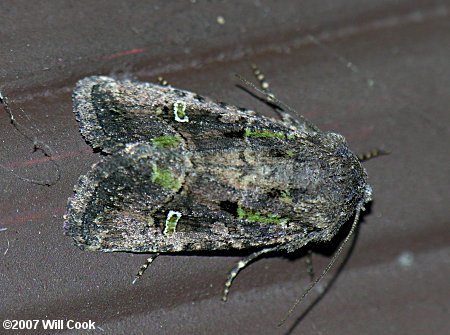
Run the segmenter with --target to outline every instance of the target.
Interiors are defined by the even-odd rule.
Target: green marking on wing
[[[153,144],[157,147],[174,147],[178,145],[181,141],[181,139],[179,136],[175,136],[165,135],[166,136],[162,136],[156,137],[151,140]]]
[[[183,101],[176,101],[173,106],[173,110],[175,118],[175,121],[180,122],[189,122],[189,119],[187,114],[186,113],[186,103]]]
[[[167,169],[163,169],[159,168],[156,164],[153,164],[152,169],[152,182],[156,183],[164,188],[169,189],[174,191],[178,191],[181,187],[181,182],[173,175],[171,171]]]
[[[282,132],[271,131],[267,130],[251,130],[247,128],[246,128],[244,133],[244,137],[263,138],[275,138],[284,139],[286,138],[286,134]]]
[[[264,214],[257,212],[250,211],[245,209],[240,206],[238,206],[237,210],[237,214],[240,219],[244,219],[251,222],[255,222],[273,224],[278,224],[284,226],[288,223],[288,219],[286,218],[282,218],[278,215],[274,214]]]
[[[174,234],[176,231],[176,227],[178,222],[182,215],[180,212],[170,210],[168,214],[165,223],[164,235],[170,236]]]
[[[282,190],[281,193],[280,197],[280,201],[286,204],[292,204],[293,200],[291,196],[289,191],[287,190]]]

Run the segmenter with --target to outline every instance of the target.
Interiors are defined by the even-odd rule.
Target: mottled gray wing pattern
[[[127,81],[116,81],[107,77],[89,77],[79,82],[74,92],[74,107],[83,134],[92,146],[112,154],[99,163],[85,176],[81,178],[74,197],[70,200],[66,228],[80,246],[107,251],[163,252],[201,250],[239,249],[263,245],[286,245],[294,241],[328,240],[356,209],[365,193],[366,181],[365,172],[340,135],[330,133],[298,131],[280,121],[271,120],[231,106],[212,102],[193,93],[154,84]]]
[[[74,110],[79,121],[82,134],[92,146],[108,153],[112,152],[123,147],[128,143],[147,141],[153,138],[166,135],[174,135],[178,132],[185,136],[189,144],[194,144],[198,147],[214,145],[218,140],[232,145],[236,136],[242,137],[246,127],[266,127],[277,128],[281,131],[286,131],[286,126],[280,121],[276,121],[254,115],[254,112],[221,103],[217,103],[191,92],[181,90],[166,86],[134,81],[117,81],[108,77],[94,76],[79,81],[73,93]],[[185,118],[175,116],[177,110],[185,114]]]

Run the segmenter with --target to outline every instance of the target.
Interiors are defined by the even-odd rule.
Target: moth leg
[[[270,103],[270,99],[274,99],[276,97],[275,96],[271,91],[269,87],[269,83],[265,80],[265,76],[258,67],[254,64],[251,65],[255,78],[258,80],[261,89],[266,95],[267,99]]]
[[[229,272],[228,276],[223,293],[222,300],[226,302],[228,294],[233,281],[239,272],[251,262],[260,256],[266,253],[279,250],[279,247],[272,247],[270,248],[266,248],[255,252],[250,255],[239,261],[233,269]]]
[[[170,86],[170,84],[161,76],[160,76],[157,78],[159,85],[164,86]]]
[[[369,160],[377,157],[383,155],[389,155],[390,153],[390,152],[385,150],[379,149],[374,149],[370,151],[369,152],[361,153],[357,155],[358,158],[361,162]]]
[[[312,281],[313,281],[315,276],[315,272],[313,267],[312,256],[312,251],[313,250],[309,249],[306,256],[305,261],[307,269],[307,273],[309,274],[311,282]]]
[[[273,92],[271,92],[269,83],[266,81],[265,76],[255,64],[252,64],[252,67],[254,75],[258,81],[261,90],[264,94],[267,102],[280,117],[284,123],[290,126],[301,129],[307,128],[315,131],[317,128],[312,124],[300,115],[298,120],[292,117],[290,113],[294,112],[291,108],[276,98]]]
[[[275,112],[283,119],[283,121],[291,123],[291,118],[289,114],[277,108],[276,104],[274,104],[275,100],[277,100],[274,94],[270,89],[270,84],[266,81],[265,76],[261,71],[256,65],[257,64],[253,64],[251,65],[255,78],[258,80],[260,88],[265,94],[266,100],[272,107]]]
[[[152,254],[140,268],[135,277],[132,283],[133,284],[135,284],[138,279],[140,279],[145,271],[159,254],[160,253],[154,253],[156,254]]]

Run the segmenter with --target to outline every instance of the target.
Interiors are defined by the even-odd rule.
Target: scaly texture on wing
[[[312,240],[322,241],[331,239],[337,231],[362,204],[371,199],[365,171],[354,154],[350,152],[342,136],[332,133],[324,133],[306,126],[299,129],[278,121],[265,118],[229,105],[212,102],[193,93],[159,85],[128,81],[116,81],[107,77],[89,77],[79,82],[74,93],[74,106],[82,133],[92,146],[112,154],[93,167],[89,173],[81,178],[70,201],[65,228],[78,246],[96,250],[111,251],[166,252],[201,250],[242,249],[262,246],[280,246],[292,251]]]

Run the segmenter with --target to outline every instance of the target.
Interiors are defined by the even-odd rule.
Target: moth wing
[[[200,150],[204,147],[208,149],[213,149],[220,143],[221,148],[232,147],[238,143],[235,138],[244,139],[247,129],[264,129],[269,128],[274,132],[294,131],[283,122],[255,115],[253,111],[247,110],[223,103],[214,102],[197,94],[171,87],[142,82],[126,80],[120,81],[104,76],[94,76],[82,79],[78,82],[73,95],[74,111],[80,123],[81,132],[94,148],[99,148],[105,152],[110,153],[122,148],[128,143],[148,141],[152,139],[164,136],[174,136],[181,135],[186,140],[188,145]]]
[[[154,226],[152,214],[169,202],[182,186],[190,163],[182,149],[173,149],[167,150],[155,147],[146,143],[136,143],[128,146],[118,152],[109,156],[94,166],[88,174],[81,177],[76,187],[74,196],[69,199],[65,223],[66,234],[72,237],[77,245],[84,249],[110,251],[122,250],[127,251],[142,251],[138,249],[127,245],[123,241],[132,240],[138,241],[144,236],[151,236],[158,228]],[[147,251],[150,246],[142,246]]]
[[[163,93],[160,86],[147,83],[141,83],[128,81],[120,82],[106,76],[93,76],[82,79],[78,82],[73,94],[73,109],[77,119],[80,123],[80,129],[82,134],[92,147],[98,148],[107,153],[116,151],[124,147],[128,143],[141,142],[164,136],[176,136],[177,132],[159,117],[160,110],[155,110],[152,101],[157,100]]]
[[[66,234],[72,237],[76,245],[83,249],[107,251],[154,252],[169,252],[211,250],[244,249],[254,247],[286,244],[293,239],[307,232],[294,227],[283,227],[281,223],[269,222],[265,223],[239,218],[235,211],[219,201],[207,188],[207,182],[202,174],[192,175],[190,156],[182,147],[175,149],[161,149],[147,143],[136,143],[127,146],[123,149],[106,157],[92,168],[87,175],[81,177],[75,189],[75,194],[69,200],[65,223]],[[203,190],[202,199],[197,194]],[[208,194],[215,199],[207,200]]]

